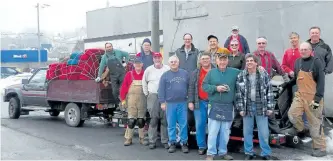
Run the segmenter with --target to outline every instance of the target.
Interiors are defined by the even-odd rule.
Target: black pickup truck
[[[28,79],[23,79],[22,83],[5,88],[3,101],[9,102],[8,110],[10,119],[18,119],[22,115],[28,115],[30,111],[43,110],[53,116],[58,116],[63,110],[67,125],[74,127],[78,127],[82,125],[84,121],[92,117],[102,117],[107,119],[111,119],[116,108],[115,101],[112,95],[112,90],[110,85],[106,87],[101,83],[97,83],[93,80],[47,80],[46,78],[47,68],[40,68]]]

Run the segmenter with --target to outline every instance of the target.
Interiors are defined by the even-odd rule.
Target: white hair
[[[312,47],[310,43],[306,42],[302,42],[300,45],[301,48],[301,46],[305,46],[310,50],[312,50]]]
[[[258,44],[258,41],[262,40],[260,41],[265,41],[267,44],[267,38],[263,37],[258,37],[256,41]]]
[[[230,43],[235,43],[239,44],[239,41],[237,39],[233,39],[233,41],[232,39]]]
[[[169,56],[168,62],[175,61],[179,62],[179,58],[175,55],[174,55],[170,57]]]

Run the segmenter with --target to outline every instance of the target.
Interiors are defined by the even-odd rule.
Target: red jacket
[[[270,76],[272,72],[271,69],[272,69],[276,70],[277,74],[282,75],[286,74],[285,73],[285,71],[281,68],[280,64],[277,60],[275,56],[272,52],[266,51],[265,51],[264,55],[260,55],[259,52],[260,51],[255,51],[254,54],[256,56],[259,58],[259,62],[258,64],[265,68],[265,69]]]
[[[301,57],[300,53],[298,48],[294,49],[290,48],[286,50],[284,54],[281,67],[283,68],[285,72],[290,73],[292,71],[294,71],[294,65],[297,59]]]
[[[121,101],[125,100],[129,90],[131,84],[134,77],[134,80],[142,80],[144,72],[144,70],[141,70],[141,71],[138,75],[134,69],[131,71],[127,72],[125,76],[122,84],[120,90],[120,99]]]

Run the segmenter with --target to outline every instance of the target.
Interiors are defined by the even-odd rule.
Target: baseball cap
[[[142,59],[140,57],[136,57],[133,62],[136,63],[142,63]]]
[[[215,38],[218,42],[218,38],[214,35],[209,35],[207,38],[208,42],[211,38]]]
[[[216,57],[220,59],[221,58],[228,58],[228,54],[222,53],[217,53]]]
[[[153,55],[153,57],[162,57],[162,54],[158,52],[154,52]]]
[[[239,30],[239,27],[237,26],[232,26],[232,30]]]

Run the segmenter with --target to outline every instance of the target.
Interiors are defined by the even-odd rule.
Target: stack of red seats
[[[54,79],[67,80],[91,80],[96,78],[98,74],[99,62],[101,58],[101,57],[104,53],[104,49],[88,49],[82,54],[76,55],[74,56],[75,58],[69,60],[61,63],[55,63],[50,65],[48,70],[47,73],[47,79],[50,80]],[[76,60],[72,60],[77,58],[77,62]]]

